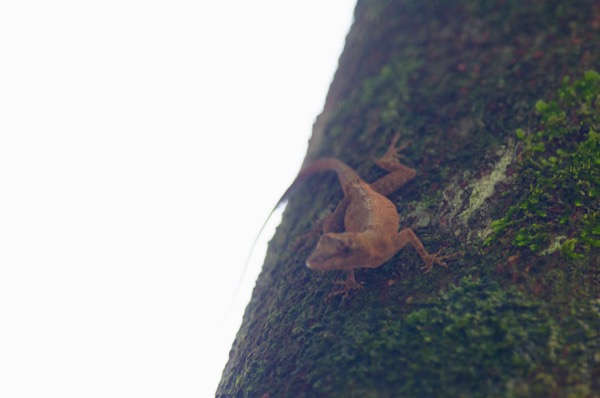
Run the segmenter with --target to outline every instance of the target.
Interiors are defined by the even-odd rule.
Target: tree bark
[[[318,237],[299,244],[297,238],[311,229],[343,196],[335,176],[326,174],[312,177],[291,199],[273,239],[217,392],[217,397],[600,397],[600,281],[598,257],[600,242],[600,136],[600,75],[593,70],[600,68],[600,4],[591,0],[428,0],[358,0],[350,33],[323,111],[314,126],[306,161],[332,155],[351,165],[368,183],[384,174],[373,165],[373,158],[382,154],[395,132],[412,145],[403,151],[405,163],[417,169],[417,177],[389,198],[397,205],[403,227],[412,227],[430,253],[442,248],[461,255],[446,269],[438,267],[426,275],[419,268],[423,263],[414,250],[405,248],[380,268],[357,271],[355,275],[366,286],[347,299],[327,298],[343,274],[314,272],[303,266]]]

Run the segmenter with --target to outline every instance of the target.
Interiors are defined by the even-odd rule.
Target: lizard
[[[346,270],[347,280],[334,282],[343,285],[342,290],[332,292],[328,297],[343,294],[344,299],[354,289],[363,288],[363,283],[356,282],[354,270],[360,268],[375,268],[384,264],[409,243],[426,263],[422,268],[428,274],[435,263],[447,268],[445,261],[455,257],[455,255],[440,256],[441,250],[433,254],[428,253],[420,240],[411,228],[405,228],[399,231],[400,219],[395,205],[386,197],[404,185],[416,176],[416,170],[399,163],[399,153],[409,145],[396,146],[401,134],[396,133],[384,155],[374,160],[376,165],[389,173],[369,185],[349,166],[337,158],[324,158],[313,161],[302,167],[297,176],[277,202],[258,232],[247,258],[235,292],[238,292],[255,246],[267,223],[278,207],[288,199],[300,184],[315,173],[330,171],[335,171],[344,192],[344,197],[337,206],[333,213],[317,224],[307,235],[312,235],[316,229],[321,228],[323,233],[319,239],[315,249],[305,262],[308,268],[315,270]],[[227,312],[231,310],[235,296]]]
[[[454,258],[454,255],[441,256],[439,251],[433,254],[428,253],[420,240],[411,228],[405,228],[399,231],[400,218],[396,207],[386,196],[397,190],[415,177],[416,170],[400,163],[399,152],[407,146],[396,147],[400,136],[397,132],[383,156],[374,160],[376,165],[389,173],[369,185],[347,164],[336,158],[324,158],[315,160],[303,167],[280,201],[284,200],[297,185],[313,174],[326,171],[335,171],[345,195],[332,214],[319,224],[323,233],[320,237],[313,252],[309,256],[306,261],[308,268],[321,271],[344,270],[347,274],[347,280],[335,282],[343,285],[343,289],[330,295],[343,294],[345,298],[351,290],[362,288],[363,284],[356,281],[353,270],[360,268],[375,268],[381,266],[408,244],[414,248],[425,263],[422,269],[429,273],[435,263],[447,268],[445,260]]]

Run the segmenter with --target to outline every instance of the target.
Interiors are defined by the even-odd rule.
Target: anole
[[[323,235],[319,239],[315,249],[305,262],[308,268],[321,271],[336,270],[346,270],[347,280],[335,282],[344,285],[343,290],[332,293],[332,295],[342,294],[346,297],[352,289],[362,288],[362,283],[357,282],[353,271],[358,268],[375,268],[384,264],[406,245],[410,244],[418,253],[425,263],[422,269],[429,273],[435,263],[447,267],[445,261],[455,255],[440,256],[438,252],[430,255],[411,228],[405,228],[399,231],[400,219],[396,207],[386,196],[400,188],[416,176],[416,170],[399,163],[399,153],[404,147],[395,147],[401,135],[396,134],[385,154],[374,161],[376,165],[390,173],[370,184],[366,183],[350,166],[335,158],[324,158],[316,160],[303,167],[296,178],[278,202],[276,208],[289,197],[292,191],[303,181],[315,173],[326,171],[335,171],[344,192],[344,197],[337,206],[334,212],[321,223]]]

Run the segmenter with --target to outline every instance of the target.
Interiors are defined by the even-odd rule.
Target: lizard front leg
[[[352,290],[364,288],[364,282],[357,282],[355,278],[353,269],[348,269],[350,270],[346,270],[347,276],[347,280],[340,280],[333,282],[339,285],[343,285],[342,289],[331,292],[326,298],[327,301],[332,297],[339,295],[343,295],[342,299],[347,298]]]
[[[429,254],[425,249],[422,243],[411,228],[406,228],[399,232],[395,239],[395,243],[398,251],[400,251],[406,244],[410,244],[418,253],[425,263],[425,265],[420,269],[424,269],[426,273],[430,272],[434,264],[437,264],[447,268],[447,265],[444,260],[448,260],[456,257],[456,254],[441,256],[439,255],[441,250],[433,254]]]

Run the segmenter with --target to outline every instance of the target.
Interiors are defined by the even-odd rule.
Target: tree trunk
[[[593,70],[600,68],[600,3],[594,1],[552,0],[358,0],[353,25],[323,112],[315,124],[306,161],[330,155],[345,161],[369,183],[384,174],[373,165],[373,158],[381,155],[396,131],[409,144],[402,161],[417,170],[417,177],[390,197],[400,212],[402,227],[412,227],[430,253],[442,248],[459,255],[447,268],[437,267],[425,275],[419,268],[423,260],[408,246],[379,268],[358,270],[355,277],[365,285],[345,300],[338,296],[327,299],[342,273],[311,271],[304,264],[319,236],[299,241],[343,196],[336,177],[327,173],[311,178],[291,199],[272,242],[217,392],[217,397],[600,397],[600,282],[598,255],[600,243],[600,75]]]

